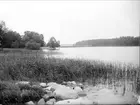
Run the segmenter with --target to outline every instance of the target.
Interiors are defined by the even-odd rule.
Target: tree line
[[[140,36],[136,37],[128,36],[123,36],[123,37],[108,39],[100,39],[86,40],[77,42],[74,46],[140,46]]]
[[[47,44],[45,43],[43,34],[37,33],[39,32],[30,31],[26,31],[25,30],[24,35],[20,35],[18,32],[11,30],[9,30],[6,26],[4,21],[1,21],[0,24],[0,47],[1,49],[6,48],[24,48],[36,50],[40,49],[40,47],[46,46],[51,47],[53,48],[58,47],[60,46],[60,42],[59,41],[55,41],[57,40],[53,37],[52,36]]]

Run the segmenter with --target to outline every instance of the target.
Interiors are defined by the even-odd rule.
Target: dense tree
[[[76,43],[75,46],[140,46],[140,36],[136,37],[127,36],[125,37],[116,38],[108,39],[97,39],[89,40],[81,41]]]
[[[4,44],[3,46],[6,48],[12,48],[10,47],[19,48],[20,44],[21,38],[20,34],[15,31],[9,30],[8,31],[3,38]]]
[[[12,48],[19,48],[20,47],[20,43],[17,39],[16,41],[12,42],[11,47]]]
[[[57,41],[56,47],[60,47],[60,41]]]
[[[53,48],[60,47],[60,41],[55,41],[57,40],[53,37],[52,36],[47,44],[47,47]]]
[[[37,43],[40,43],[41,47],[44,46],[44,39],[43,35],[36,32],[30,31],[25,31],[24,34],[23,38],[23,42],[27,43],[28,41],[33,40]]]
[[[32,47],[33,49],[38,49],[43,46],[44,46],[45,42],[44,44],[44,39],[43,35],[36,32],[30,31],[26,31],[25,30],[24,35],[21,36],[20,34],[15,31],[9,30],[7,29],[4,21],[1,21],[0,24],[0,48],[25,48],[25,47],[30,49]],[[35,47],[36,45],[36,48]]]
[[[4,21],[3,21],[1,22],[0,23],[0,44],[1,48],[6,48],[4,47],[8,48],[15,47],[13,48],[18,48],[20,45],[21,38],[20,34],[15,31],[9,30],[7,28]]]
[[[4,21],[1,21],[0,24],[0,50],[4,49],[3,48],[4,41],[3,38],[4,40],[5,30],[6,26]]]
[[[41,43],[38,43],[31,39],[31,40],[26,43],[25,47],[28,49],[35,50],[39,50],[41,45],[39,44]]]

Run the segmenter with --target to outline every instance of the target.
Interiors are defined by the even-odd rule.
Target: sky
[[[119,0],[119,1],[115,0],[111,1],[112,0],[98,0],[100,1],[95,0],[91,1],[92,0],[86,1],[82,0],[72,1],[67,0],[67,1],[60,0],[56,1],[55,0],[51,1],[44,1],[46,0],[38,1],[40,0],[32,1],[34,0],[26,1],[6,1],[2,0],[4,1],[0,1],[0,20],[6,21],[5,22],[7,27],[12,30],[16,31],[22,35],[23,35],[25,30],[34,31],[44,35],[44,40],[47,42],[51,36],[53,36],[58,40],[59,40],[61,44],[73,44],[78,41],[92,39],[97,39],[104,38],[102,39],[110,38],[114,38],[122,36],[139,36],[140,26],[140,1],[138,0],[125,0],[123,1]]]

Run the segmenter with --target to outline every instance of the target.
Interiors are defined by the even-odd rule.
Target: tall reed
[[[12,52],[0,53],[0,80],[3,81],[13,80],[15,81],[20,80],[35,81],[48,82],[52,81],[60,83],[64,81],[70,81],[72,80],[82,82],[86,82],[87,80],[91,80],[92,84],[95,85],[100,83],[103,84],[110,84],[115,86],[116,84],[120,82],[126,84],[126,82],[133,82],[134,86],[134,90],[138,93],[140,90],[140,67],[136,67],[133,65],[129,65],[118,63],[108,63],[100,61],[91,61],[79,59],[66,59],[49,57],[45,58],[43,52],[39,51],[14,51],[16,52]]]

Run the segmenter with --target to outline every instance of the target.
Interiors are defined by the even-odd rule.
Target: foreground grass
[[[21,104],[19,105],[25,105],[23,104],[30,101],[30,100],[34,101],[38,101],[45,93],[43,89],[42,88],[38,86],[34,86],[30,84],[16,84],[15,82],[11,82],[5,81],[4,82],[0,81],[0,104],[7,105],[13,105],[17,104],[17,105]]]
[[[10,51],[0,52],[0,81],[17,81],[22,80],[27,81],[31,81],[48,82],[53,81],[58,83],[62,83],[64,81],[73,81],[86,82],[87,80],[91,80],[92,84],[95,85],[100,83],[105,84],[115,84],[116,82],[123,81],[126,83],[126,81],[132,81],[134,86],[134,91],[138,93],[140,90],[140,68],[138,67],[134,67],[133,65],[115,64],[110,63],[106,63],[99,61],[91,61],[83,60],[77,59],[79,60],[69,59],[64,59],[48,57],[49,58],[44,58],[43,54],[45,54],[44,52],[40,51],[20,50],[14,50]]]

